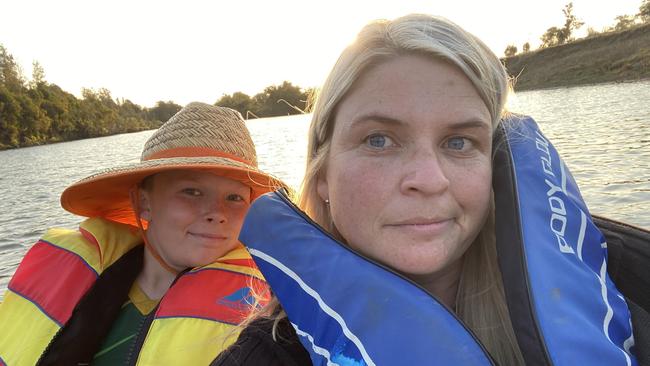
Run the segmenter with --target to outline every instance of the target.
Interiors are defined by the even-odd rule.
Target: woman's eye
[[[188,195],[191,196],[201,196],[201,191],[197,189],[193,188],[186,188],[182,190],[183,193]]]
[[[377,149],[387,148],[395,145],[394,141],[389,137],[385,135],[381,134],[372,134],[365,138],[365,142],[369,147]]]
[[[453,138],[449,138],[446,142],[446,147],[452,150],[457,150],[459,151],[464,150],[469,147],[471,143],[467,138],[461,137],[451,137]]]

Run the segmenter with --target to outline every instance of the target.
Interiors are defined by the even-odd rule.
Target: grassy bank
[[[569,44],[534,51],[502,59],[510,75],[518,78],[515,85],[515,90],[527,90],[622,81],[630,81],[650,78],[650,23],[625,31],[608,33],[575,41]]]

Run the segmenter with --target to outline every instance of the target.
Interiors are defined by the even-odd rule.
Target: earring
[[[329,199],[325,199],[325,202],[328,206],[330,203]]]

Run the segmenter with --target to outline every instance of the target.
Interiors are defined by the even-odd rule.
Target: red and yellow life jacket
[[[0,306],[0,365],[33,365],[55,347],[65,329],[67,336],[82,339],[96,337],[101,341],[106,334],[85,335],[94,324],[94,319],[101,319],[103,304],[118,301],[105,294],[96,295],[102,275],[122,258],[123,263],[127,253],[141,245],[141,237],[132,227],[96,218],[82,222],[79,231],[52,229],[28,251],[9,284],[4,301]],[[137,364],[209,364],[219,353],[236,339],[238,332],[236,325],[244,319],[252,309],[252,293],[267,288],[263,278],[245,248],[239,247],[211,264],[188,271],[180,275],[161,300],[150,324],[141,331],[143,340],[138,343]],[[94,307],[95,316],[83,315],[89,306]],[[79,333],[69,328],[87,329]],[[141,268],[130,268],[136,275]],[[112,282],[101,284],[112,289]],[[120,286],[129,289],[131,282]],[[119,309],[122,303],[110,305]],[[142,267],[140,263],[129,267]],[[84,350],[93,354],[97,350]]]

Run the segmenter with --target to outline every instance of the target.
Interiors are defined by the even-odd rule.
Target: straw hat
[[[136,220],[130,199],[130,190],[146,177],[160,172],[179,169],[205,171],[241,182],[252,189],[252,199],[282,186],[282,182],[258,169],[255,147],[241,115],[232,109],[194,102],[187,105],[156,131],[145,144],[140,163],[106,170],[83,179],[66,188],[61,197],[61,206],[71,213],[88,217],[103,217],[110,220],[136,226]]]

